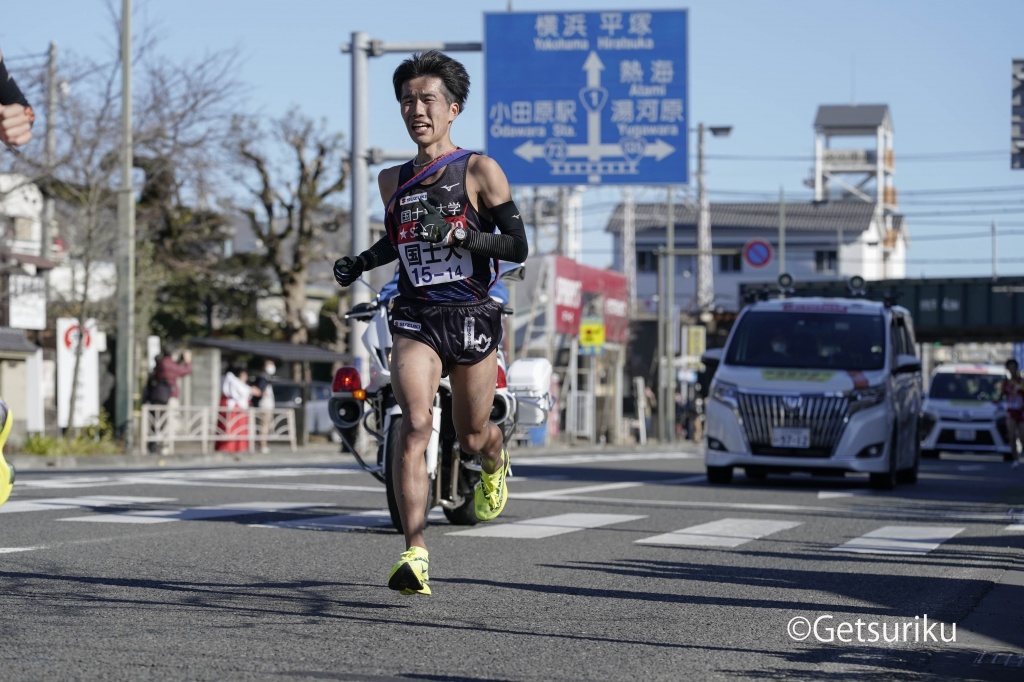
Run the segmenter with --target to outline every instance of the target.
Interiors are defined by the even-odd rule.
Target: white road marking
[[[1004,528],[1004,531],[1015,532],[1024,532],[1024,523],[1016,523],[1008,526]]]
[[[138,497],[114,496],[85,496],[81,497],[56,498],[28,501],[12,501],[0,507],[0,513],[12,513],[38,511],[51,511],[64,508],[86,508],[135,505],[174,502],[178,498]]]
[[[703,458],[703,453],[671,452],[650,452],[646,453],[611,453],[573,454],[538,456],[525,457],[518,461],[524,466],[534,465],[571,464],[580,464],[604,462],[663,460],[682,460]],[[514,456],[513,464],[517,463]]]
[[[0,554],[13,553],[21,552],[30,551],[38,549],[42,549],[42,547],[14,547],[6,548],[0,547]]]
[[[856,518],[876,518],[881,516],[904,517],[921,517],[938,518],[963,522],[1006,522],[1006,512],[967,512],[951,511],[939,512],[910,508],[887,507],[883,508],[861,507],[845,507],[759,503],[738,503],[688,500],[667,500],[607,497],[582,495],[580,496],[555,496],[547,499],[553,502],[589,502],[628,506],[639,506],[669,508],[685,508],[735,510],[774,513],[792,513],[809,514],[821,512],[837,513]]]
[[[735,547],[766,536],[801,525],[801,522],[754,519],[729,518],[690,527],[664,534],[638,540],[637,544],[647,544],[681,546],[728,547]]]
[[[279,469],[235,469],[168,471],[158,471],[142,473],[128,473],[120,475],[58,477],[38,479],[30,479],[18,482],[18,487],[44,489],[68,489],[120,485],[151,484],[190,485],[204,485],[204,481],[223,481],[281,477],[319,477],[327,475],[349,475],[361,473],[361,468],[312,467],[306,468],[290,467]]]
[[[257,512],[283,511],[327,506],[321,503],[249,502],[212,506],[198,507],[170,510],[145,510],[99,514],[59,519],[65,521],[111,523],[149,524],[171,522],[186,520],[201,520],[225,517],[240,516]]]
[[[509,497],[519,499],[544,499],[569,495],[616,490],[637,487],[644,485],[642,482],[621,482],[586,486],[581,486],[529,493],[514,493],[510,487]]]
[[[705,474],[699,474],[678,478],[653,481],[629,482],[623,482],[574,487],[528,493],[515,493],[510,486],[509,498],[542,500],[547,499],[559,499],[569,495],[575,495],[613,490],[618,490],[653,485],[680,485],[705,480]],[[515,482],[520,479],[513,477],[510,481]]]
[[[854,490],[844,491],[819,491],[817,495],[817,499],[829,499],[849,497],[857,495],[870,495],[874,491],[859,489]]]
[[[348,514],[257,524],[251,524],[256,527],[298,529],[303,530],[336,531],[349,531],[388,527],[392,525],[389,510],[383,509]],[[436,522],[444,519],[444,513],[439,509],[433,509],[428,514],[428,521]]]
[[[171,479],[161,480],[154,480],[147,477],[136,477],[126,483],[196,487],[208,487],[261,490],[283,490],[307,492],[365,492],[382,493],[386,490],[382,485],[368,486],[342,485],[319,483],[241,483],[222,481],[202,481],[182,479],[178,480]]]
[[[546,538],[563,534],[646,518],[645,516],[631,515],[607,514],[570,513],[515,522],[483,526],[461,531],[450,532],[445,535],[531,539]]]
[[[833,551],[860,553],[914,555],[922,555],[928,553],[964,530],[960,527],[916,526],[884,526],[831,549]]]

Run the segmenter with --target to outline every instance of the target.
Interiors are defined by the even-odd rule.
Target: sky
[[[133,0],[135,31],[145,26],[160,38],[159,52],[181,62],[231,48],[241,55],[239,80],[248,87],[248,111],[278,117],[295,106],[351,139],[351,59],[340,50],[358,30],[384,42],[483,42],[485,12],[588,12],[647,9],[688,10],[687,72],[690,124],[732,125],[731,136],[706,140],[706,177],[711,201],[776,201],[782,188],[788,201],[809,200],[814,117],[821,104],[887,104],[894,124],[895,184],[912,239],[907,258],[908,277],[987,276],[993,274],[991,224],[998,223],[998,275],[1024,275],[1024,170],[1009,169],[1011,61],[1024,58],[1024,2],[1017,0],[954,1],[946,0],[694,0],[686,2],[603,0],[449,0],[445,2],[298,0]],[[0,44],[12,73],[56,43],[60,54],[104,57],[113,42],[110,3],[119,13],[121,0],[35,0],[5,3]],[[389,78],[405,54],[389,54],[370,59],[370,145],[389,150],[414,150],[401,121]],[[620,187],[591,187],[584,196],[584,262],[603,268],[612,261],[612,241],[604,230],[608,212],[621,198]],[[463,147],[485,150],[484,56],[474,51],[452,54],[465,63],[472,81],[467,109],[453,127],[453,141]],[[665,189],[638,190],[637,200],[664,201]],[[693,187],[679,187],[681,201],[694,195]],[[696,159],[694,135],[690,135],[690,159]]]

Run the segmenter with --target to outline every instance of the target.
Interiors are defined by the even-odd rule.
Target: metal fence
[[[218,407],[143,405],[141,413],[140,452],[146,454],[153,446],[165,454],[173,454],[177,445],[199,445],[203,454],[218,446],[233,451],[262,451],[273,445],[288,444],[292,452],[297,450],[295,410],[288,408],[271,409],[251,408],[243,410]]]

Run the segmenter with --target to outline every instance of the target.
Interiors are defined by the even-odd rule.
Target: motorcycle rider
[[[7,71],[0,52],[0,139],[9,149],[26,144],[31,140],[31,130],[35,117],[31,107],[17,84]],[[12,490],[15,478],[15,468],[4,459],[3,450],[13,422],[13,415],[6,403],[0,398],[0,506],[7,500]]]
[[[404,594],[430,594],[425,528],[428,477],[424,453],[432,430],[432,404],[442,376],[450,376],[453,402],[453,418],[462,452],[481,455],[481,480],[474,492],[475,513],[480,520],[491,520],[503,511],[507,498],[505,479],[511,469],[500,429],[489,420],[497,374],[496,349],[502,338],[501,306],[488,295],[494,258],[523,263],[528,253],[525,229],[504,173],[494,159],[456,147],[451,140],[451,126],[464,107],[470,79],[462,63],[432,49],[407,58],[393,73],[393,84],[407,130],[418,149],[415,159],[382,171],[377,180],[386,211],[387,235],[358,256],[347,256],[335,262],[334,275],[341,286],[349,286],[365,271],[400,259],[399,294],[392,308],[392,384],[403,415],[395,474],[402,525],[407,549],[389,573],[388,587]]]

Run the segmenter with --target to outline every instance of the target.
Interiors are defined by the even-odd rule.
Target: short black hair
[[[458,103],[460,114],[464,109],[470,86],[470,79],[465,67],[458,61],[437,50],[428,51],[414,54],[399,65],[392,76],[396,99],[401,101],[401,93],[403,84],[412,79],[425,76],[434,76],[441,80],[447,103]]]
[[[1006,361],[1005,365],[1008,369],[1011,365],[1015,366],[1019,367],[1019,363],[1018,362],[1015,358],[1011,358]]]

